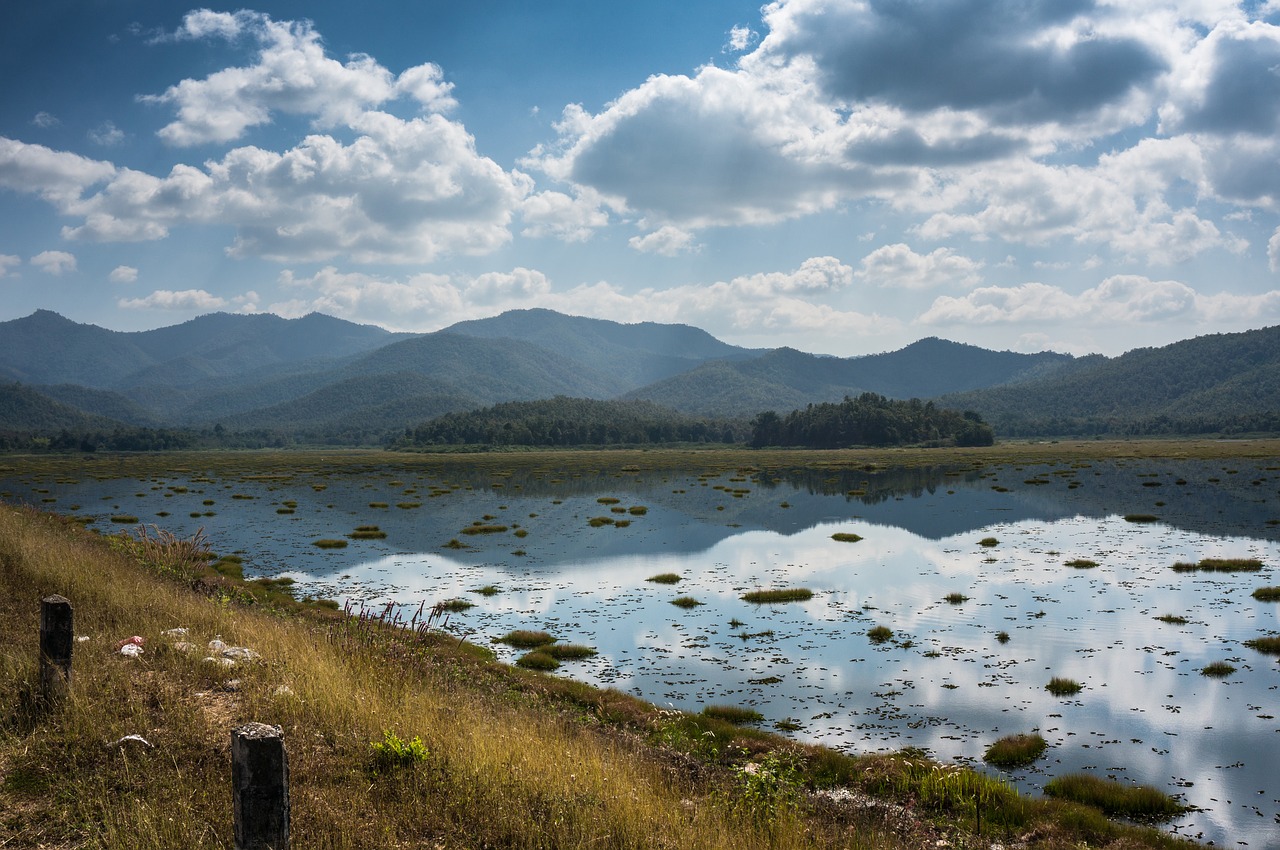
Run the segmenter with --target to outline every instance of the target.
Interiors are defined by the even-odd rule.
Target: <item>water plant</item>
[[[1220,572],[1247,572],[1260,571],[1263,567],[1262,561],[1252,558],[1204,558],[1195,563],[1183,562],[1174,563],[1171,568],[1177,572],[1193,572],[1197,571]]]
[[[988,536],[978,541],[978,545],[989,548],[997,546],[999,542],[997,538]]]
[[[1153,618],[1164,623],[1179,625],[1185,625],[1189,623],[1189,620],[1183,616],[1171,614],[1165,614]]]
[[[891,639],[893,635],[892,629],[883,625],[876,625],[867,631],[867,636],[872,643],[879,644]]]
[[[1266,636],[1244,641],[1245,646],[1266,654],[1280,654],[1280,636]]]
[[[1220,678],[1226,677],[1236,672],[1237,668],[1229,663],[1221,661],[1211,663],[1200,669],[1200,674],[1207,677]]]
[[[671,604],[684,609],[690,609],[705,604],[690,596],[682,596],[672,600],[671,599]]]
[[[477,521],[471,525],[461,529],[461,533],[474,536],[474,535],[502,533],[509,530],[508,526],[495,524],[487,524],[482,521]]]
[[[577,644],[564,644],[556,643],[539,649],[544,652],[558,661],[583,659],[596,656],[599,651],[593,647]]]
[[[998,642],[1002,644],[1008,643],[1010,640],[1010,636],[1008,632],[1002,630],[997,632],[995,637]]]
[[[840,542],[848,542],[852,543],[861,541],[863,537],[855,533],[843,532],[838,532],[831,535],[831,539]]]
[[[1055,696],[1070,696],[1078,693],[1083,689],[1083,685],[1071,679],[1062,677],[1053,677],[1046,686],[1046,690]]]
[[[1099,562],[1085,558],[1077,558],[1064,561],[1064,566],[1079,569],[1085,569],[1096,568]]]
[[[349,538],[358,540],[383,539],[387,537],[387,533],[381,530],[379,526],[373,525],[362,525],[357,527],[354,531],[347,535]]]
[[[670,572],[653,575],[645,581],[660,584],[675,584],[682,581],[682,577],[678,574]]]
[[[1030,764],[1042,756],[1047,748],[1047,741],[1039,733],[1019,733],[1002,737],[988,747],[983,756],[983,761],[1001,767],[1018,767]]]
[[[557,640],[546,631],[530,630],[512,630],[496,640],[518,648],[533,648],[545,646],[553,643]]]
[[[339,539],[324,538],[313,541],[313,545],[322,549],[337,549],[347,547],[348,541],[344,539]]]
[[[559,661],[549,653],[541,649],[537,649],[521,655],[515,662],[517,666],[527,669],[543,671],[549,671],[557,669],[560,665]]]
[[[971,598],[959,592],[952,592],[943,597],[943,600],[951,604],[960,604],[969,600]]]
[[[745,594],[741,597],[743,601],[755,604],[778,603],[796,601],[807,601],[813,597],[813,591],[807,588],[782,588],[784,589],[762,590],[752,591]]]
[[[1150,514],[1140,513],[1125,514],[1123,518],[1126,522],[1135,523],[1154,523],[1160,520],[1158,516]]]
[[[594,517],[588,520],[588,525],[594,528],[598,528],[607,525],[612,525],[616,522],[613,518],[600,516],[602,517]]]
[[[434,607],[443,612],[448,612],[452,613],[461,612],[469,609],[475,607],[475,603],[459,598],[453,598],[437,603]]]
[[[1116,781],[1085,774],[1071,774],[1056,778],[1045,785],[1043,793],[1053,797],[1095,807],[1107,814],[1134,819],[1159,820],[1170,818],[1187,811],[1187,807],[1163,792],[1150,786],[1130,786]]]
[[[763,720],[763,714],[753,709],[738,706],[726,705],[709,705],[704,707],[701,713],[707,717],[737,725],[748,723],[754,723]]]
[[[1280,601],[1280,587],[1273,586],[1263,587],[1255,589],[1251,595],[1255,599],[1259,601]]]

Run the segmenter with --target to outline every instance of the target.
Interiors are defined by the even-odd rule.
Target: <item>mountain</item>
[[[139,347],[128,335],[94,326],[75,323],[51,311],[39,310],[27,317],[0,323],[0,378],[32,384],[73,384],[98,388],[108,388],[129,375],[154,363],[154,359]]]
[[[1079,360],[1074,368],[1036,378],[1014,386],[993,387],[965,393],[942,395],[939,404],[969,408],[981,413],[999,434],[1059,434],[1140,427],[1140,433],[1159,432],[1162,427],[1173,433],[1204,428],[1217,431],[1217,422],[1255,420],[1280,413],[1280,326],[1247,332],[1204,336],[1156,348],[1135,349],[1116,358],[1090,357]]]
[[[43,395],[69,407],[88,414],[135,426],[153,427],[162,424],[153,412],[129,398],[117,392],[94,389],[73,384],[52,385],[35,388]]]
[[[596,370],[613,376],[623,392],[687,371],[711,360],[750,358],[761,353],[724,343],[702,330],[687,325],[646,322],[631,324],[566,315],[544,309],[511,310],[495,317],[458,323],[440,332],[493,340],[508,339],[526,342],[575,361],[592,365]]]
[[[647,400],[688,413],[707,416],[750,416],[767,409],[784,412],[813,403],[835,401],[869,391],[893,398],[930,398],[946,392],[1018,382],[1069,367],[1074,358],[1056,353],[1027,354],[991,351],[973,346],[929,337],[894,352],[851,358],[822,357],[786,348],[777,349],[754,359],[712,363],[625,394],[625,398]]]
[[[16,384],[0,384],[0,430],[54,432],[64,430],[109,429],[122,424],[104,417],[91,415],[57,401],[30,387]]]

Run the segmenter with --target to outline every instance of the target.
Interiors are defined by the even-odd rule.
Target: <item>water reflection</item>
[[[1012,778],[1029,791],[1062,772],[1081,770],[1162,787],[1201,808],[1172,827],[1208,839],[1267,844],[1280,824],[1280,724],[1273,715],[1280,678],[1278,662],[1241,645],[1246,639],[1277,631],[1277,604],[1254,602],[1252,589],[1279,581],[1280,477],[1261,464],[1231,470],[1210,462],[1122,461],[998,468],[804,469],[560,474],[551,469],[480,475],[463,468],[215,482],[193,471],[167,481],[0,482],[21,499],[53,498],[105,519],[114,512],[169,513],[162,525],[182,534],[203,526],[220,551],[242,550],[250,571],[293,575],[307,592],[371,605],[469,598],[477,607],[451,620],[451,628],[484,645],[512,628],[535,628],[599,648],[598,657],[566,664],[561,673],[696,712],[708,704],[751,705],[772,722],[799,723],[798,737],[857,752],[921,746],[938,758],[979,764],[984,747],[1004,734],[1037,730],[1051,743],[1047,758]],[[1256,557],[1267,567],[1254,574],[1175,574],[1169,565],[1207,557]],[[816,594],[809,602],[754,607],[740,599],[750,589],[807,586]],[[344,550],[319,551],[312,540],[343,535],[363,524],[379,524],[387,539],[354,541]],[[1055,698],[1043,687],[1053,675],[1074,678],[1086,687],[1075,697]],[[1238,671],[1221,681],[1198,672],[1213,661],[1229,661]],[[875,646],[865,635],[874,624],[892,628],[894,640]],[[506,526],[502,533],[465,535],[474,522]],[[1156,513],[1158,524],[1126,523],[1124,513]],[[665,571],[684,577],[675,587],[645,581]],[[679,594],[703,604],[685,611],[670,603]],[[492,583],[503,590],[490,598],[469,592]],[[862,535],[856,544],[832,540],[837,531]],[[1158,621],[1166,613],[1187,618],[1185,626]],[[1093,569],[1066,566],[1074,558],[1095,561]],[[943,600],[952,592],[969,598],[957,605]],[[592,528],[594,516],[614,523]]]

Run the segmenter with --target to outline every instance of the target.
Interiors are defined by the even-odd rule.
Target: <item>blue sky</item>
[[[301,315],[315,311],[398,330],[428,331],[513,308],[538,307],[621,321],[686,322],[740,345],[851,355],[890,350],[930,335],[1001,349],[1117,353],[1137,347],[1280,323],[1280,2],[1111,0],[780,0],[762,7],[758,2],[265,2],[250,6],[186,7],[158,0],[55,0],[0,6],[0,320],[43,308],[118,331],[159,327],[217,310]]]

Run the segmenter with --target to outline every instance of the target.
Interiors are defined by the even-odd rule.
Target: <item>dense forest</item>
[[[994,443],[994,432],[977,413],[948,410],[918,399],[896,400],[874,393],[864,393],[855,398],[846,397],[843,402],[814,404],[794,411],[784,417],[772,411],[759,414],[753,422],[749,444],[756,447],[773,446],[800,446],[818,448],[839,448],[857,446],[881,446],[915,444],[932,445],[986,446]]]
[[[408,431],[399,445],[406,447],[425,447],[451,445],[519,446],[563,446],[642,445],[681,443],[742,443],[749,433],[749,427],[741,422],[693,417],[645,401],[606,401],[559,396],[547,400],[504,403],[473,411],[446,414]]]

